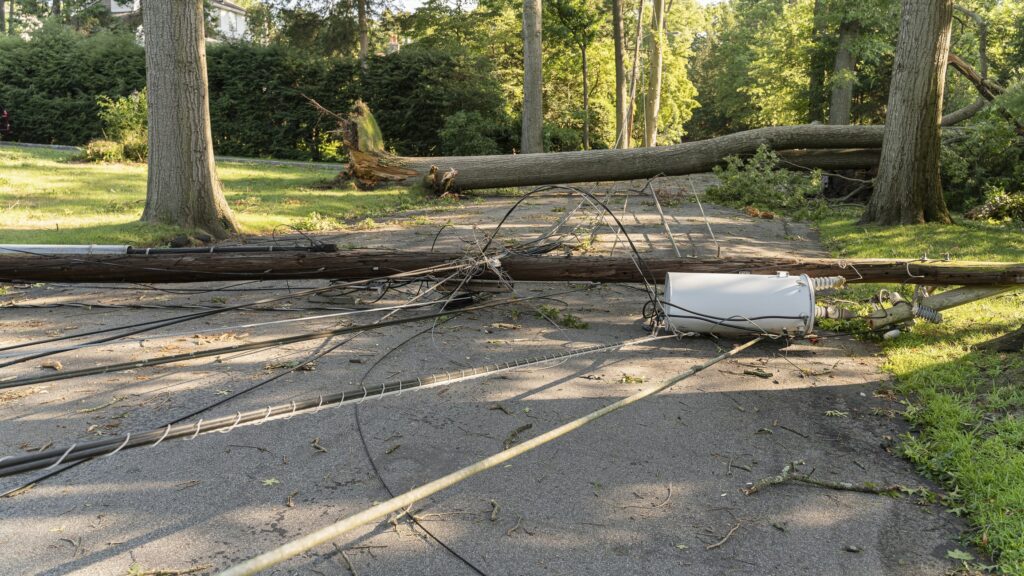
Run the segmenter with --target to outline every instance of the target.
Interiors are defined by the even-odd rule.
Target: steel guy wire
[[[252,424],[258,425],[271,420],[290,418],[296,414],[317,413],[323,408],[399,394],[406,390],[453,384],[468,380],[515,370],[524,367],[562,359],[576,357],[669,338],[675,338],[674,334],[644,337],[626,341],[502,363],[497,363],[469,369],[392,381],[368,387],[363,385],[337,393],[317,396],[259,409],[200,420],[195,423],[179,424],[140,433],[132,433],[103,440],[75,443],[66,448],[62,447],[20,456],[7,456],[0,459],[0,477],[41,469],[53,468],[62,464],[96,457],[127,449],[158,444],[167,440],[187,437],[193,440],[200,434],[226,430]]]
[[[153,446],[160,444],[167,436],[172,426],[262,387],[287,375],[329,354],[341,346],[350,342],[365,332],[359,332],[344,340],[323,350],[316,351],[301,362],[275,375],[247,388],[177,418],[168,423],[165,431]],[[66,466],[47,473],[33,480],[6,491],[0,497],[11,495],[28,487],[85,463],[90,459],[82,459]],[[457,274],[456,273],[438,282],[428,289],[417,294],[411,299],[410,303],[421,297],[425,296]],[[234,429],[240,422],[240,417],[233,424],[229,431]],[[237,354],[235,357],[251,354],[259,350]],[[279,355],[276,360],[296,353]],[[47,468],[47,470],[55,468],[59,463]],[[327,344],[331,338],[327,338],[323,345]],[[129,438],[127,438],[121,448],[125,446]],[[394,311],[383,318],[398,312]],[[222,376],[227,376],[228,369]]]
[[[194,313],[167,319],[150,321],[131,325],[96,330],[88,332],[45,339],[14,345],[0,347],[0,351],[4,351],[81,337],[135,327],[142,327],[123,334],[115,335],[94,340],[91,344],[108,342],[159,328],[184,322],[195,319],[202,318],[256,304],[262,304],[314,294],[338,288],[340,286],[336,284],[330,286],[311,289],[278,297],[263,299],[253,303],[242,304]],[[52,351],[32,354],[14,361],[0,363],[0,368],[66,351],[77,349],[76,345]],[[451,265],[426,268],[411,272],[394,274],[390,277],[404,277],[414,274],[422,274],[428,271],[444,271],[459,267]],[[348,282],[344,285],[362,285],[377,279],[368,279]]]

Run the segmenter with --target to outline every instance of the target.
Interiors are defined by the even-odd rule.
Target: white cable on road
[[[440,478],[397,496],[284,545],[220,572],[218,576],[246,576],[258,573],[338,537],[360,526],[383,519],[389,514],[402,510],[425,498],[569,433],[608,414],[656,394],[697,373],[760,342],[763,337],[757,337],[686,371],[658,385],[651,387],[549,431]]]

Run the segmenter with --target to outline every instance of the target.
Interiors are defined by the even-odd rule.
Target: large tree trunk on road
[[[523,25],[522,30],[524,67],[521,139],[520,147],[522,154],[543,153],[543,103],[542,44],[542,9],[540,0],[523,0]]]
[[[940,128],[945,72],[950,43],[953,0],[904,0],[889,97],[882,155],[873,193],[862,221],[886,225],[932,222],[951,222],[942,193],[939,168]]]
[[[730,155],[753,154],[761,144],[771,147],[785,160],[801,167],[834,170],[864,168],[876,165],[884,126],[842,126],[808,125],[761,128],[706,140],[652,148],[535,154],[450,157],[402,157],[387,154],[372,114],[361,101],[356,106],[341,130],[350,158],[347,174],[365,188],[388,182],[425,186],[438,193],[473,189],[596,181],[613,181],[708,172]]]
[[[202,230],[219,239],[237,231],[237,224],[224,196],[216,175],[210,123],[203,8],[203,0],[146,0],[143,11],[148,94],[149,151],[147,196],[142,220]]]

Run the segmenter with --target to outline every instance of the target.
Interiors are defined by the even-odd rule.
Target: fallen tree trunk
[[[446,157],[402,157],[387,153],[380,130],[367,107],[358,101],[347,119],[340,118],[341,130],[350,158],[347,174],[363,186],[369,187],[388,182],[410,185],[422,184],[438,193],[463,190],[598,181],[617,181],[708,172],[729,156],[754,153],[760,146],[766,145],[780,153],[783,159],[804,167],[830,170],[864,168],[877,166],[884,126],[855,126],[802,125],[760,128],[706,140],[659,147],[534,154]]]
[[[216,253],[180,255],[49,255],[43,256],[0,254],[0,281],[58,282],[126,282],[149,283],[198,282],[249,279],[322,279],[355,280],[372,278],[464,261],[465,254],[358,249],[336,252]],[[844,275],[851,282],[903,282],[933,285],[1024,285],[1024,264],[975,262],[914,261],[890,259],[841,260],[822,258],[689,258],[645,257],[644,261],[646,279],[661,282],[666,272],[773,273],[778,271],[815,276]],[[629,257],[571,256],[567,257],[507,255],[500,259],[503,271],[516,281],[550,281],[641,282],[643,278]],[[493,275],[485,271],[480,279],[494,279]]]

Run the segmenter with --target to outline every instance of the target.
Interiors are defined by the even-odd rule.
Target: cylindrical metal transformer
[[[813,331],[815,312],[815,296],[813,282],[807,275],[791,276],[783,271],[772,275],[698,273],[667,273],[664,286],[663,307],[669,327],[677,332],[697,332],[724,335],[777,334],[802,335]]]

